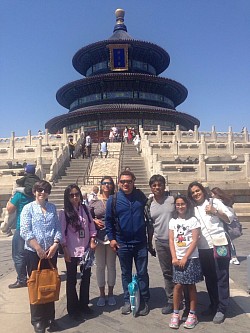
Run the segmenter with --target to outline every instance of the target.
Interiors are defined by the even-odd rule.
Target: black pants
[[[224,315],[229,305],[229,298],[230,294],[229,289],[229,264],[230,258],[221,258],[215,259],[213,253],[213,249],[199,249],[199,256],[201,264],[203,274],[205,278],[206,287],[210,298],[211,306],[216,310],[222,312]]]
[[[78,297],[76,288],[77,280],[77,267],[79,262],[79,258],[72,257],[70,262],[66,262],[67,274],[66,288],[67,304],[67,310],[69,315],[73,314],[78,313],[85,307],[89,304],[89,294],[90,282],[91,270],[90,268],[82,271],[81,276],[80,288],[79,299]]]
[[[51,303],[33,305],[31,304],[30,303],[31,321],[32,325],[33,325],[38,322],[42,322],[45,324],[50,320],[54,320],[55,318],[55,303],[53,302],[49,302]],[[34,252],[27,250],[25,250],[25,254],[27,263],[27,267],[28,275],[30,276],[32,271],[37,269],[39,259],[38,255]],[[50,268],[49,264],[47,260],[42,260],[41,267],[41,269]],[[54,267],[56,267],[57,261],[57,252],[56,254],[51,260],[52,263]]]

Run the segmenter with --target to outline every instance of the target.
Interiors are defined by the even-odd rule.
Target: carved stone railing
[[[197,128],[193,131],[180,131],[178,125],[175,131],[161,131],[159,125],[157,131],[145,131],[140,127],[141,139],[141,146],[142,152],[149,174],[174,174],[185,181],[193,175],[193,180],[199,180],[204,182],[211,181],[225,180],[235,181],[239,180],[249,182],[250,180],[250,142],[247,129],[245,127],[242,133],[233,133],[231,128],[226,132],[215,132],[214,127],[211,133],[205,132],[198,132]]]
[[[76,144],[75,149],[75,154],[79,156],[81,149],[81,145],[84,139],[84,132],[83,128],[79,129],[76,133],[67,133],[66,128],[64,128],[62,134],[49,134],[46,129],[45,134],[31,135],[31,131],[28,131],[28,136],[17,137],[13,131],[10,138],[0,138],[0,169],[10,168],[10,174],[13,172],[12,167],[18,164],[21,167],[24,162],[32,164],[36,164],[36,174],[42,179],[46,178],[49,181],[53,182],[57,176],[59,171],[63,168],[65,164],[69,159],[69,153],[68,146],[69,138],[73,138],[73,142]],[[46,175],[45,173],[48,168],[50,164],[50,172]],[[4,170],[1,174],[8,174],[8,170]]]

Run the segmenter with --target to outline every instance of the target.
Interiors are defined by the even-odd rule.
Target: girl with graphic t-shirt
[[[173,282],[175,283],[173,299],[173,308],[174,308],[169,327],[175,329],[179,327],[180,316],[179,315],[179,305],[182,298],[184,285],[187,286],[190,299],[190,311],[184,325],[185,328],[194,328],[198,322],[196,315],[197,294],[196,289],[196,283],[202,281],[203,277],[199,260],[197,245],[200,233],[200,224],[194,215],[193,207],[187,198],[182,195],[178,195],[175,200],[175,211],[172,218],[169,223],[169,241],[173,267]]]

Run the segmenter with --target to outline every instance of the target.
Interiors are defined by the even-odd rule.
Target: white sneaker
[[[230,264],[239,265],[240,265],[240,263],[237,258],[238,257],[235,257],[230,260]]]
[[[104,297],[100,297],[98,300],[97,305],[98,307],[102,307],[105,306],[105,298]]]

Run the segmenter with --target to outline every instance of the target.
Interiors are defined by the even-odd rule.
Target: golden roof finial
[[[116,9],[115,13],[116,17],[116,24],[124,24],[124,22],[125,10],[121,9]]]

